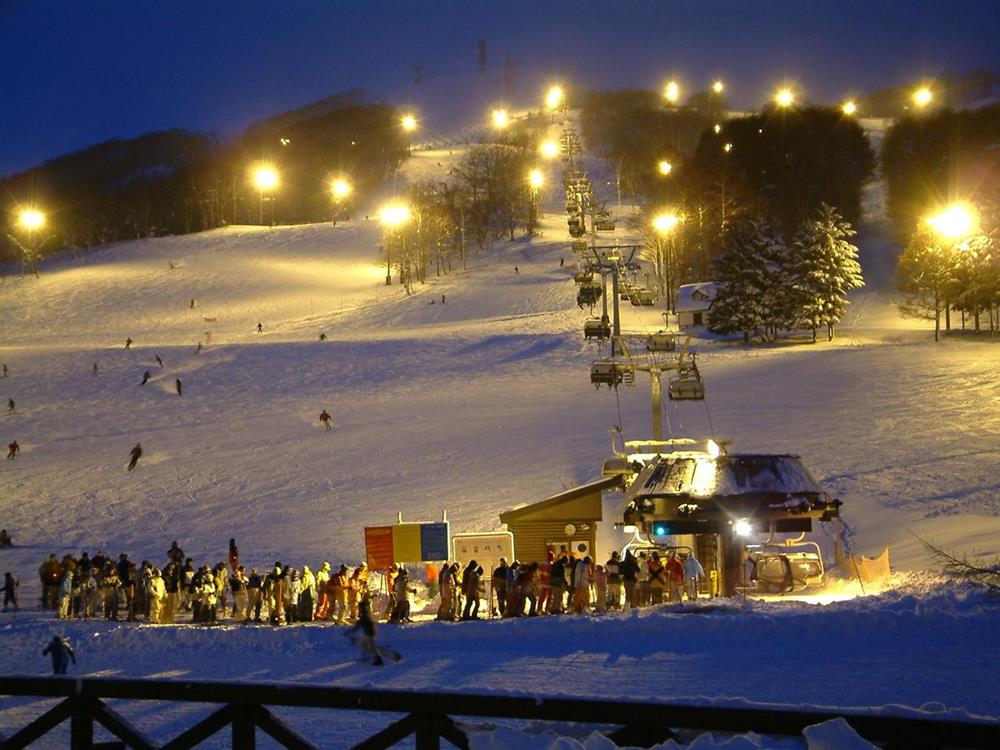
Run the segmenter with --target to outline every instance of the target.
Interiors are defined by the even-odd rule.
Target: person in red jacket
[[[16,440],[14,440],[8,446],[9,451],[7,457],[8,460],[13,460],[18,452],[20,451],[20,447]]]
[[[667,581],[668,602],[680,602],[682,597],[684,573],[682,565],[673,551],[667,552],[667,560],[665,566],[664,565]]]

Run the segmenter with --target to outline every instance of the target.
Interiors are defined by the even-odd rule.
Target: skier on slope
[[[175,382],[175,387],[177,392],[179,396],[182,396],[182,383],[180,379],[176,377]]]
[[[371,602],[369,594],[365,594],[362,598],[359,605],[359,614],[357,623],[345,632],[345,636],[360,646],[363,651],[373,657],[372,665],[379,666],[384,665],[383,653],[398,661],[402,658],[398,653],[378,647],[375,642],[376,632],[376,623],[371,611]],[[362,631],[360,637],[354,635],[358,630]]]
[[[156,361],[160,368],[163,368],[163,362],[161,358],[158,354],[155,354],[154,357],[155,361]]]
[[[53,669],[53,673],[57,675],[65,675],[69,660],[72,659],[74,666],[76,663],[75,653],[67,637],[54,636],[42,652],[42,656],[51,655]]]
[[[141,443],[137,443],[130,452],[130,461],[127,468],[127,471],[132,471],[136,466],[143,452],[141,447]]]
[[[151,374],[148,370],[144,372],[140,385],[145,385],[149,380],[151,376]]]
[[[11,398],[9,398],[8,403],[8,414],[14,413],[15,411],[15,401]]]
[[[130,337],[126,339],[124,348],[127,350],[131,348],[133,342],[131,338]]]
[[[332,419],[330,414],[324,409],[319,417],[319,419],[326,431],[330,431],[332,428]]]
[[[7,460],[14,460],[16,454],[20,451],[20,447],[16,440],[13,440],[8,446]]]

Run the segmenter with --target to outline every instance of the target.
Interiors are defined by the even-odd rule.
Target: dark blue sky
[[[718,74],[728,82],[736,106],[757,106],[779,78],[792,77],[816,100],[835,100],[847,92],[897,84],[948,71],[961,72],[976,67],[1000,68],[1000,1],[914,1],[706,0],[702,2],[561,1],[455,2],[302,1],[64,0],[0,0],[0,53],[4,62],[0,85],[0,175],[98,141],[171,127],[232,133],[259,117],[285,110],[354,86],[380,95],[404,89],[414,62],[423,63],[427,78],[473,70],[477,38],[487,39],[491,66],[499,67],[507,54],[530,70],[563,73],[584,84],[654,86],[671,73],[700,86]]]

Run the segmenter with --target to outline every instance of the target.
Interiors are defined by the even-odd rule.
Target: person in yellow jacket
[[[320,620],[324,620],[328,617],[331,604],[329,589],[331,564],[324,560],[315,576],[317,596],[317,601],[314,613],[314,619]]]
[[[344,624],[349,616],[348,605],[350,582],[349,570],[346,565],[342,565],[337,573],[331,577],[331,586],[333,597],[333,606],[332,615],[335,619],[335,623],[339,625]]]
[[[350,579],[350,585],[348,593],[348,597],[349,617],[352,622],[357,620],[359,615],[358,607],[361,599],[368,591],[368,568],[366,562],[362,562],[354,571]]]
[[[166,597],[166,592],[165,585],[160,569],[154,569],[149,580],[148,586],[149,598],[149,622],[156,624],[165,623],[168,621],[164,617],[164,604]]]

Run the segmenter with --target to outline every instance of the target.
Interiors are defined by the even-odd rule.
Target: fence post
[[[256,735],[256,717],[258,706],[242,704],[231,704],[230,709],[232,713],[232,747],[244,750],[254,750]]]
[[[441,746],[440,741],[440,735],[438,729],[438,716],[433,714],[421,714],[417,716],[417,727],[415,732],[416,750],[440,750]]]
[[[93,745],[93,719],[88,710],[87,700],[83,693],[83,679],[76,679],[74,693],[70,698],[72,706],[71,715],[71,747],[75,750],[90,750]]]

